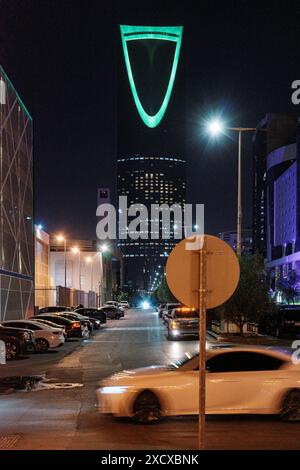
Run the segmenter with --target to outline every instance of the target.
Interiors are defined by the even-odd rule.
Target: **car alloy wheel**
[[[153,424],[161,420],[161,413],[160,404],[158,399],[154,393],[148,390],[144,390],[136,399],[134,405],[134,409],[133,421],[139,424]]]
[[[289,391],[285,397],[280,415],[280,416],[283,421],[294,422],[300,422],[300,389],[295,389],[290,391]]]
[[[13,341],[9,340],[5,342],[6,348],[6,359],[8,360],[13,359],[17,357],[19,353],[19,349],[17,343]]]
[[[49,346],[49,344],[46,339],[42,338],[38,338],[37,340],[36,338],[36,351],[40,353],[42,353],[48,350]]]

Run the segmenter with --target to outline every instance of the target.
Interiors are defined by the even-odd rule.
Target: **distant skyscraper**
[[[33,314],[34,300],[34,241],[33,218],[33,170],[32,119],[25,106],[1,66],[0,67],[0,321],[25,317]]]
[[[184,134],[185,116],[182,53],[182,27],[121,26],[118,84],[118,135],[117,190],[118,196],[127,196],[128,205],[135,204],[144,204],[148,210],[150,225],[151,204],[183,205],[185,201],[186,187],[186,171]],[[119,244],[124,257],[125,267],[125,283],[143,290],[149,290],[155,286],[155,282],[163,276],[163,268],[168,254],[176,242],[173,238],[166,240],[161,238],[152,240],[149,226],[149,238],[144,240],[120,239]],[[173,220],[173,228],[177,221]]]

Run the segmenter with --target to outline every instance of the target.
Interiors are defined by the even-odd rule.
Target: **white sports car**
[[[278,348],[246,347],[232,347],[228,348],[213,348],[207,351],[206,397],[206,414],[278,414],[283,419],[289,421],[300,421],[300,366],[290,352]],[[122,417],[131,417],[134,421],[142,423],[157,421],[164,416],[187,415],[194,415],[198,413],[199,380],[198,371],[198,353],[186,353],[185,357],[169,366],[153,366],[117,373],[101,382],[100,387],[97,391],[98,408],[101,413],[107,413]]]

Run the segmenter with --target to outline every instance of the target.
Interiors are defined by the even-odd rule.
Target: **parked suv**
[[[106,314],[98,309],[94,308],[77,308],[76,307],[75,312],[80,314],[81,315],[89,317],[89,319],[94,319],[98,320],[102,325],[102,323],[106,323]]]
[[[119,319],[122,317],[124,317],[124,310],[119,309],[119,308],[109,304],[107,305],[105,305],[99,309],[105,313],[107,318],[112,319]]]

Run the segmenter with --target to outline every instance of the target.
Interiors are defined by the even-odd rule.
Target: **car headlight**
[[[171,323],[171,327],[172,329],[176,329],[179,325],[179,323],[175,321],[172,321]]]
[[[125,392],[128,387],[122,386],[107,386],[100,388],[100,393],[105,394],[121,394]]]

